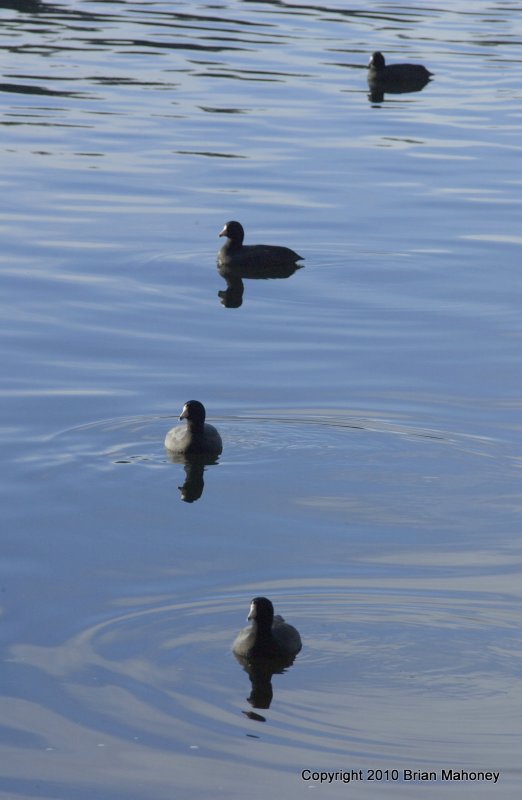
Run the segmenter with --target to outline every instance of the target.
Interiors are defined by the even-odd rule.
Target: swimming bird
[[[386,91],[395,92],[399,93],[420,90],[429,81],[433,74],[422,65],[418,64],[402,63],[386,65],[385,58],[381,52],[377,51],[372,54],[369,61],[368,68],[368,81],[370,85],[375,84],[379,84]]]
[[[255,597],[251,602],[249,613],[247,619],[252,623],[240,631],[233,642],[232,650],[236,656],[245,658],[292,659],[301,650],[302,644],[300,634],[293,626],[285,622],[280,615],[274,615],[273,603],[266,597]]]
[[[244,229],[238,221],[228,221],[218,235],[227,239],[218,254],[218,266],[228,268],[249,269],[266,266],[270,268],[292,264],[304,258],[289,248],[282,246],[256,244],[258,245],[243,245]]]
[[[222,450],[222,439],[216,428],[210,424],[205,422],[206,412],[202,403],[196,400],[190,400],[184,404],[179,420],[186,420],[186,425],[175,426],[167,432],[164,442],[165,447],[170,451],[177,453],[192,454],[220,454]]]

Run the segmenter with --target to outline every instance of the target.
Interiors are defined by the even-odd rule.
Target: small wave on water
[[[336,468],[340,461],[361,466],[379,456],[387,466],[399,451],[402,459],[433,458],[437,452],[446,469],[459,454],[475,461],[479,471],[483,460],[497,462],[502,470],[519,464],[518,450],[511,442],[492,437],[422,426],[410,420],[394,420],[387,415],[355,412],[349,413],[334,408],[312,409],[273,409],[245,412],[235,415],[215,414],[211,421],[220,429],[225,445],[220,461],[225,464],[239,465],[246,460],[251,460],[254,450],[260,463],[282,459],[287,462],[301,452],[313,461],[321,457],[322,468]],[[171,462],[162,444],[167,430],[181,424],[176,416],[157,414],[115,418],[90,422],[57,432],[45,437],[38,447],[19,456],[19,460],[29,463],[62,466],[67,464],[86,465],[98,470],[107,470],[121,465],[132,464],[156,468]]]
[[[143,468],[152,492],[174,479],[183,499],[191,503],[201,498],[206,485],[238,510],[242,509],[245,519],[253,513],[251,502],[257,507],[259,489],[295,511],[291,528],[302,514],[314,514],[323,523],[357,521],[366,525],[437,530],[440,525],[449,530],[470,527],[492,525],[499,512],[498,495],[517,483],[520,464],[519,451],[511,441],[416,424],[410,419],[392,419],[389,415],[341,411],[335,408],[313,409],[270,409],[230,414],[215,413],[208,419],[219,429],[225,446],[221,457],[196,464],[166,451],[163,444],[167,430],[181,424],[177,417],[161,414],[114,418],[95,421],[56,432],[16,456],[17,464],[30,474],[56,470],[72,484],[79,483],[97,493],[101,476],[111,474],[117,494],[110,503],[135,485],[143,486]],[[476,517],[478,499],[483,516]],[[507,520],[508,508],[504,502],[504,516]]]
[[[177,599],[175,591],[116,597],[104,618],[80,628],[68,640],[49,646],[18,643],[11,646],[7,665],[32,681],[33,689],[26,701],[31,720],[29,728],[20,718],[19,732],[32,756],[26,764],[27,775],[47,774],[46,759],[74,762],[77,754],[90,752],[92,763],[99,765],[106,759],[143,768],[142,781],[153,782],[153,764],[160,766],[164,778],[174,778],[190,756],[196,761],[188,770],[205,769],[214,758],[230,769],[264,768],[268,782],[289,771],[295,773],[310,763],[328,766],[340,758],[363,765],[382,763],[400,767],[406,751],[410,762],[431,766],[451,761],[453,747],[458,747],[460,759],[501,764],[512,757],[510,749],[518,723],[511,705],[517,686],[521,654],[518,628],[520,590],[511,582],[502,594],[459,579],[411,580],[318,577],[223,587],[197,599]],[[250,597],[261,590],[273,599],[277,609],[302,632],[303,651],[285,672],[272,674],[269,705],[256,706],[252,680],[231,655],[231,641],[243,623]],[[255,749],[246,743],[253,737],[258,743]]]

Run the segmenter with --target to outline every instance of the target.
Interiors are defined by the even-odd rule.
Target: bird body
[[[218,268],[235,268],[239,270],[247,270],[265,267],[270,268],[293,264],[303,258],[291,249],[283,246],[258,244],[254,245],[243,245],[244,235],[244,229],[238,221],[228,221],[218,236],[228,238],[218,253]]]
[[[390,92],[413,91],[423,88],[430,79],[433,74],[422,65],[418,64],[401,63],[386,65],[385,58],[381,52],[377,51],[372,54],[368,66],[368,81],[370,85],[375,84]]]
[[[186,420],[186,425],[178,425],[168,431],[164,441],[165,446],[170,452],[185,454],[212,454],[219,455],[222,451],[222,440],[220,434],[214,426],[205,422],[206,413],[203,404],[198,401],[192,400],[184,404],[179,420]]]
[[[302,647],[301,637],[296,628],[289,624],[279,615],[274,615],[273,603],[265,597],[257,597],[252,600],[248,617],[251,624],[242,629],[235,638],[232,648],[235,655],[242,658],[258,658],[287,659],[295,657]]]

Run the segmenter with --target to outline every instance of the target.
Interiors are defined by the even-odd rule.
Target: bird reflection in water
[[[251,692],[246,699],[254,709],[269,709],[273,698],[272,675],[277,674],[283,674],[291,667],[295,660],[295,656],[272,658],[250,658],[233,654],[248,675],[251,683]],[[253,711],[249,710],[242,713],[249,718],[258,721],[265,721],[265,717]]]
[[[231,221],[226,223],[219,235],[228,239],[218,253],[217,262],[218,271],[227,284],[227,289],[217,292],[223,306],[230,308],[237,308],[241,306],[243,301],[244,287],[243,279],[278,279],[288,278],[305,265],[296,263],[304,259],[299,254],[287,247],[271,245],[243,245],[244,233],[242,225],[236,221]]]
[[[172,463],[183,464],[185,473],[185,480],[183,484],[178,487],[180,494],[180,499],[185,502],[192,503],[200,499],[204,488],[204,480],[203,476],[206,467],[214,465],[218,463],[218,456],[210,454],[180,454],[167,451],[167,458]]]

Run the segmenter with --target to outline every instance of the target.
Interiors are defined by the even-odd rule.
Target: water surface
[[[280,795],[377,798],[429,791],[432,797],[520,796],[520,305],[521,3],[381,4],[356,8],[263,2],[46,4],[33,1],[1,4],[1,206],[3,507],[1,797],[11,798],[194,798]],[[255,594],[266,594],[301,633],[305,647],[289,670],[273,676],[270,708],[251,705],[252,682],[229,651]],[[304,267],[288,278],[246,279],[233,307],[223,302],[226,283],[215,267],[219,232],[229,218],[242,221],[248,241],[287,245],[305,256]],[[201,472],[169,458],[162,443],[185,400],[201,399],[224,440],[224,454]],[[392,61],[423,62],[435,75],[423,91],[369,99],[364,66],[375,49]],[[398,769],[400,781],[320,784],[300,778],[302,770]],[[437,771],[443,768],[501,771],[499,782],[402,782],[402,769]]]

